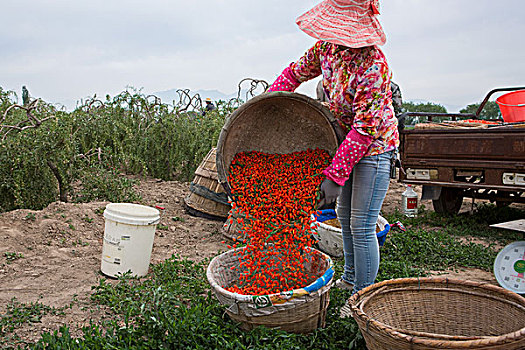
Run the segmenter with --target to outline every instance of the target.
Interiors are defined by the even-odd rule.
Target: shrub
[[[209,150],[215,146],[226,115],[234,108],[222,102],[218,104],[218,109],[203,116],[197,110],[187,111],[188,106],[173,106],[161,103],[158,98],[146,96],[131,88],[110,99],[109,95],[104,102],[93,97],[69,113],[58,110],[45,102],[33,100],[28,106],[16,105],[16,94],[0,89],[0,113],[4,127],[0,127],[0,212],[20,208],[40,209],[57,199],[64,201],[117,200],[137,201],[138,197],[133,191],[133,181],[118,178],[120,173],[157,177],[166,180],[190,181],[195,170]]]

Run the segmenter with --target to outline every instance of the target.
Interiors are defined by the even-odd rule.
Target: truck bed
[[[401,139],[400,160],[405,173],[400,172],[400,180],[406,183],[475,189],[493,189],[507,191],[525,191],[525,127],[510,125],[484,128],[464,129],[449,128],[445,129],[423,129],[403,130],[400,135]]]

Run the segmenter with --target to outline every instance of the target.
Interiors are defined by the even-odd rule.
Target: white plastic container
[[[143,276],[147,274],[149,267],[156,226],[160,220],[160,213],[157,209],[141,205],[129,203],[109,203],[104,211],[105,225],[102,254],[101,272],[108,276],[115,277],[120,273],[129,271],[136,276]]]
[[[340,228],[329,225],[322,222],[314,221],[313,226],[315,229],[314,238],[317,242],[319,249],[333,257],[340,257],[344,256],[343,245],[342,229]],[[386,219],[380,215],[379,216],[376,225],[376,231],[379,229],[378,236],[385,236],[390,229],[390,225]],[[312,219],[316,219],[313,215]]]
[[[408,184],[406,189],[402,194],[402,209],[405,216],[410,217],[414,217],[417,215],[418,207],[418,196],[410,184]]]

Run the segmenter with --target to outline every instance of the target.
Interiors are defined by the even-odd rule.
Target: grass
[[[36,217],[34,213],[29,213],[23,218],[26,220],[35,221],[36,219]]]
[[[363,344],[355,321],[339,319],[338,310],[349,296],[344,292],[336,290],[331,291],[331,301],[327,317],[327,327],[316,332],[312,335],[299,335],[263,328],[259,328],[250,332],[244,332],[224,314],[224,309],[212,295],[205,277],[205,265],[174,257],[154,266],[149,278],[142,281],[127,275],[122,276],[115,285],[103,279],[93,289],[92,300],[97,304],[105,306],[114,313],[100,325],[93,324],[83,329],[83,336],[74,340],[68,329],[64,327],[57,331],[43,334],[40,341],[28,347],[36,349],[64,348],[73,349],[100,349],[104,348],[115,349],[131,348],[138,349],[266,349],[326,349],[355,347],[362,348]]]
[[[66,310],[69,306],[62,308],[56,308],[48,306],[38,302],[27,304],[19,303],[15,297],[6,306],[6,311],[0,316],[0,345],[4,348],[10,348],[24,343],[23,341],[18,335],[16,331],[21,325],[28,323],[36,323],[41,322],[42,317],[49,314],[56,315],[64,315]]]
[[[4,255],[7,264],[9,264],[13,261],[20,259],[24,257],[22,253],[10,252],[4,252],[3,257]]]
[[[82,336],[73,337],[69,328],[63,327],[55,331],[42,334],[41,339],[32,345],[12,340],[16,331],[22,324],[35,321],[44,314],[59,311],[38,304],[26,305],[15,303],[1,316],[0,323],[2,331],[0,340],[11,339],[6,348],[15,348],[18,344],[31,349],[241,349],[365,349],[364,342],[354,319],[340,319],[339,311],[349,296],[349,292],[333,289],[326,319],[327,327],[308,335],[290,334],[282,331],[260,328],[244,333],[225,313],[224,309],[212,294],[205,276],[207,262],[197,263],[173,256],[163,262],[153,266],[148,278],[138,279],[123,274],[117,282],[101,279],[98,285],[93,287],[91,299],[94,304],[111,311],[109,317],[92,323],[81,330]],[[510,231],[493,229],[488,226],[493,221],[513,220],[524,216],[524,211],[487,205],[479,207],[475,213],[449,217],[439,216],[432,212],[424,211],[416,218],[404,218],[399,212],[385,217],[390,223],[401,219],[407,228],[406,232],[392,231],[381,251],[382,256],[378,281],[392,278],[426,276],[428,272],[467,268],[477,268],[490,271],[497,252],[496,246],[503,246],[522,237]],[[469,237],[484,238],[489,244],[480,244],[467,241]],[[335,259],[336,276],[341,273],[343,262]]]

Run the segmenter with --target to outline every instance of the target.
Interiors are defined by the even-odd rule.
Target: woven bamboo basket
[[[237,211],[237,208],[233,208],[228,212],[228,216],[222,227],[222,234],[226,237],[233,240],[242,239],[246,238],[243,232],[243,227],[239,220],[242,219],[246,224],[248,219],[243,215]]]
[[[212,148],[196,170],[194,179],[190,184],[190,194],[184,199],[185,207],[188,213],[195,216],[200,216],[218,220],[223,220],[228,216],[228,212],[231,207],[228,201],[228,197],[222,186],[218,180],[216,161],[216,148]]]
[[[296,93],[286,92],[274,92],[254,97],[236,110],[228,117],[221,131],[217,146],[217,169],[219,180],[229,195],[232,193],[228,183],[228,177],[230,164],[236,154],[245,151],[256,151],[274,154],[284,154],[318,148],[323,149],[332,154],[336,151],[339,144],[346,136],[330,111],[319,102],[307,96]]]
[[[250,330],[260,326],[279,329],[294,333],[310,333],[316,329],[324,327],[327,309],[329,302],[329,290],[332,284],[334,271],[330,257],[323,253],[312,249],[321,256],[321,264],[307,262],[304,267],[310,274],[313,282],[306,287],[276,294],[257,296],[232,293],[225,289],[237,282],[239,278],[239,269],[231,270],[232,266],[239,266],[239,259],[238,255],[242,248],[238,248],[226,252],[214,258],[210,263],[207,269],[207,278],[219,302],[227,307],[226,312],[232,320],[239,322],[241,329]]]
[[[471,349],[512,350],[525,349],[525,298],[495,285],[440,277],[430,278],[408,278],[389,280],[374,284],[353,295],[348,302],[352,315],[357,322],[369,349],[380,350],[403,349]]]

